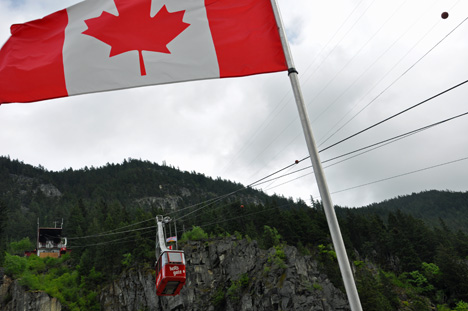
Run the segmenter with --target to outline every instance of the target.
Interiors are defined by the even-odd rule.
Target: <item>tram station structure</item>
[[[40,227],[38,218],[37,226],[37,240],[36,255],[43,258],[46,257],[51,257],[58,258],[67,252],[67,238],[62,236],[63,223],[63,219],[59,226],[56,224],[59,222],[54,222],[54,227]]]

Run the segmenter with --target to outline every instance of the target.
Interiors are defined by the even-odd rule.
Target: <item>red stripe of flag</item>
[[[12,25],[11,30],[12,36],[5,44],[0,51],[0,90],[8,90],[8,95],[0,91],[0,103],[13,102],[28,102],[46,98],[53,98],[67,96],[68,94],[66,89],[62,53],[62,49],[65,37],[64,31],[68,21],[66,10],[64,9],[37,20],[18,25]],[[30,94],[36,94],[32,98]]]
[[[217,55],[221,78],[272,72],[287,70],[287,66],[270,0],[205,0],[207,15]]]

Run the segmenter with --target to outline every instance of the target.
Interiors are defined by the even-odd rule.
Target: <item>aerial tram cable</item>
[[[413,67],[433,49],[465,21],[462,21],[462,23],[456,27],[433,47],[399,77],[395,80],[380,93],[375,97],[363,108],[358,112],[349,120],[344,124],[330,136],[323,141],[320,139],[319,147],[322,145],[332,137],[344,127],[352,120],[370,105],[386,91],[405,74]],[[387,75],[415,48],[440,22],[439,20],[408,50],[406,54],[401,57],[398,62],[394,64],[392,68],[376,83],[374,85],[365,95],[361,97],[361,99],[365,98]],[[360,101],[355,105],[336,123],[332,127],[325,135],[326,135],[335,127],[358,105]],[[452,8],[456,6],[459,1],[452,6]],[[410,29],[416,24],[414,22]]]
[[[252,145],[257,135],[267,128],[276,117],[280,115],[283,110],[287,107],[286,104],[291,100],[287,100],[287,102],[282,105],[280,110],[273,116],[272,116],[282,103],[292,91],[289,89],[283,96],[283,97],[278,103],[271,113],[269,114],[270,116],[264,120],[260,126],[256,129],[252,135],[249,135],[249,139],[237,153],[228,163],[224,165],[223,169],[221,171],[221,176],[225,172],[230,165],[241,155],[243,154],[246,149]]]
[[[362,152],[359,155],[381,147],[401,139],[405,138],[433,127],[442,124],[460,117],[468,115],[468,112],[466,112],[455,116],[417,129],[416,129],[370,145],[355,150],[333,158],[322,161],[323,164],[351,154],[373,147],[373,149]],[[246,189],[249,187],[257,186],[264,183],[272,181],[273,179],[264,180],[309,158],[307,157],[300,160],[297,160],[292,164],[285,167],[263,178],[258,180],[239,190],[226,195],[221,196],[220,198],[224,198],[236,192]],[[337,193],[353,189],[359,187],[386,180],[411,174],[417,172],[460,161],[467,159],[465,158],[441,164],[427,168],[399,175],[373,182],[343,190],[333,193]],[[155,228],[157,226],[149,227],[106,234],[99,234],[81,237],[69,238],[71,239],[106,236],[123,233],[138,231]],[[308,167],[297,170],[281,176],[273,178],[277,179],[311,168],[309,165]],[[122,241],[122,239],[116,239],[116,240],[105,242],[82,246],[73,246],[76,247],[82,247],[107,244],[116,241]],[[312,174],[313,173],[308,173],[274,187],[274,188]],[[357,156],[358,155],[353,156],[324,167],[327,168]],[[204,208],[209,205],[206,205],[201,207]],[[206,226],[212,223],[204,225]],[[259,213],[264,211],[260,211]]]
[[[269,208],[259,211],[258,211],[243,215],[234,217],[229,219],[223,219],[221,220],[208,223],[199,225],[199,227],[206,227],[212,225],[218,224],[234,220],[241,218],[246,218],[244,217],[249,216],[266,212],[270,211],[277,208],[276,205],[275,207]],[[281,207],[283,206],[278,206],[278,208]]]
[[[222,172],[226,171],[227,167],[235,160],[240,156],[245,149],[253,143],[253,139],[262,131],[269,126],[273,119],[277,117],[286,106],[286,104],[291,100],[288,100],[276,114],[272,117],[270,117],[261,124],[254,133],[244,145],[234,158],[233,158],[225,165],[221,171]],[[348,14],[347,18],[343,22],[333,35],[323,47],[317,55],[321,55],[324,50],[338,33],[350,18],[364,0],[361,0],[354,8],[352,12]],[[280,105],[285,99],[288,94],[292,91],[288,90],[270,114],[271,116],[280,106]],[[327,59],[331,52],[330,52],[322,62],[306,80],[306,81],[315,74],[315,72],[324,62]],[[316,61],[319,57],[315,57],[313,62],[309,64],[307,68],[304,71],[304,75],[308,72],[310,68]],[[341,39],[335,46],[332,51],[336,48],[336,47],[343,39],[346,35],[341,38]],[[359,20],[364,14],[368,8],[360,15]],[[265,124],[269,118],[268,122],[265,126]]]
[[[275,138],[256,155],[247,165],[247,167],[250,167],[266,150],[278,140],[283,133],[293,125],[297,124],[296,120],[299,118],[297,117],[291,121],[288,125],[284,127],[282,131],[278,134],[277,134]],[[258,174],[258,173],[261,169],[260,170],[250,175],[249,179],[254,178],[252,177]]]
[[[99,246],[109,244],[119,244],[131,242],[135,240],[133,236],[127,236],[129,237],[120,238],[109,241],[95,243],[82,245],[76,245],[70,246],[71,249],[78,248],[83,248],[95,246]],[[149,235],[149,234],[153,235],[154,233],[154,228],[152,228],[152,230],[141,233],[141,236]]]
[[[374,4],[375,0],[361,13],[359,17],[335,46],[327,55],[322,61],[320,65],[315,69],[314,73],[306,79],[303,83],[304,83],[311,77],[312,77],[315,72],[319,68],[324,64],[326,59],[331,55],[333,51],[337,48],[339,44],[348,34],[361,19],[373,4]],[[293,123],[294,125],[297,118],[293,120],[284,128],[268,146],[264,147],[262,151],[246,166],[250,166],[262,153],[266,151],[266,149],[272,145],[279,137],[282,133],[283,134]],[[346,18],[349,19],[352,14],[357,8],[362,1],[355,7],[355,8],[352,13]],[[285,104],[282,109],[279,111],[277,115],[285,108]],[[258,172],[253,174],[250,178],[251,178],[257,174]],[[343,23],[340,27],[340,29],[345,24]],[[359,52],[358,51],[355,55],[355,56],[359,54]],[[311,66],[307,67],[306,71],[310,68],[310,67]],[[288,93],[289,95],[289,92],[283,97],[283,100]],[[268,124],[272,122],[272,118],[269,123]],[[336,33],[332,36],[335,37]],[[405,0],[406,3],[407,0]],[[322,50],[324,49],[323,47]]]
[[[121,227],[111,230],[110,230],[104,233],[111,232],[112,232],[126,228],[132,227],[136,225],[151,221],[154,219],[151,219],[153,218],[141,221],[134,223]]]
[[[332,36],[322,48],[314,59],[317,60],[318,58],[322,53],[328,46],[330,43],[347,22],[360,5],[364,0],[361,0],[354,8],[352,12],[348,14],[347,18],[346,18]],[[324,62],[328,57],[330,54],[330,52],[327,56],[312,73],[304,82],[308,81],[315,73],[317,69],[321,67]],[[304,72],[307,72],[310,68],[315,62],[315,61],[311,63],[310,63],[308,67],[306,68]],[[339,43],[343,40],[345,36],[339,40],[339,41],[332,50],[334,50]],[[367,10],[361,14],[362,17]]]
[[[384,23],[380,26],[378,30],[373,33],[372,35],[359,49],[347,62],[327,83],[314,97],[310,102],[312,102],[324,91],[330,86],[333,82],[348,66],[361,52],[375,37],[383,28],[394,16],[402,7],[409,0],[404,0]],[[331,108],[336,101],[324,108],[312,121],[313,123],[318,119]]]
[[[408,172],[393,176],[374,181],[344,189],[337,191],[329,193],[331,194],[335,194],[347,191],[366,186],[397,178],[405,176],[424,171],[451,164],[463,161],[468,160],[468,157],[458,159],[442,163],[428,167]],[[296,178],[290,181],[283,183],[283,184],[299,179],[308,175],[312,174],[313,173],[310,173],[303,175]],[[320,198],[320,195],[316,195],[318,196],[314,196],[314,198]]]
[[[253,212],[244,214],[244,215],[233,217],[229,219],[222,218],[224,219],[216,221],[215,221],[198,225],[200,227],[205,227],[217,224],[234,220],[247,217],[249,216],[258,214],[271,211],[277,208],[280,208],[289,206],[291,204],[286,204],[282,205],[269,208],[263,209],[265,210],[257,211]],[[177,232],[181,232],[183,231],[179,231]]]
[[[338,164],[374,150],[395,142],[431,128],[464,116],[468,115],[468,112],[466,112],[455,116],[420,128],[395,136],[361,148],[355,150],[323,161],[320,163],[324,164],[355,153],[362,151],[362,152],[347,158],[324,167],[324,169]],[[304,168],[299,169],[289,173],[255,184],[255,186],[285,177],[311,168],[313,167],[311,165]],[[300,178],[296,178],[289,181],[273,187],[265,189],[267,190],[272,189],[298,179]],[[300,177],[301,178],[314,173],[312,172],[307,174]]]
[[[458,159],[438,164],[420,169],[400,174],[374,181],[344,189],[337,191],[331,193],[335,194],[347,191],[366,186],[397,178],[405,176],[424,171],[432,169],[451,164],[463,161],[468,160],[468,157],[464,157]]]
[[[315,172],[312,171],[303,175],[301,175],[293,179],[289,180],[277,185],[273,186],[264,190],[270,190],[281,186],[292,182],[303,178],[307,176],[311,175]],[[308,168],[312,168],[311,165],[310,167],[306,167]]]
[[[361,187],[388,180],[404,176],[438,167],[458,162],[468,159],[468,157],[455,160],[432,166],[394,176],[375,181],[357,186],[352,187],[331,193],[334,194],[350,190]],[[72,247],[74,248],[81,248],[108,244],[115,243],[113,244],[125,243],[133,239],[129,237],[124,239],[117,239],[110,241],[84,245],[78,245]],[[268,209],[259,211],[229,219],[228,220],[224,219],[220,221],[201,225],[199,226],[202,227],[228,221],[247,216],[264,212],[270,210]],[[298,177],[294,179],[273,187],[274,188],[293,181],[304,177],[313,173],[309,173]],[[142,234],[146,235],[146,234],[154,232],[152,230]],[[132,230],[133,231],[137,231],[140,229]],[[155,226],[152,227],[154,230]],[[320,198],[320,196],[317,197]]]
[[[236,193],[246,189],[246,187],[244,186],[240,188],[229,193],[217,196],[213,198],[197,203],[169,213],[166,215],[172,215],[191,208],[198,206],[203,205],[202,208],[209,205],[220,201],[225,198],[230,196]]]
[[[365,107],[354,116],[344,125],[330,136],[324,141],[319,144],[320,147],[322,145],[332,137],[346,125],[356,116],[371,104],[395,83],[399,79],[405,74],[412,68],[433,49],[436,47],[434,46],[427,52],[415,63],[406,70],[402,75],[379,94]],[[433,25],[431,29],[428,30],[424,36],[420,38],[406,54],[384,75],[366,95],[372,91],[378,84],[415,48],[432,30],[440,21]],[[407,33],[409,29],[415,25],[417,21],[411,25],[397,40],[393,42],[392,46],[405,34]],[[332,129],[344,119],[354,108],[354,106],[348,113],[333,126]],[[377,60],[385,54],[390,48],[388,48],[384,53],[377,58]],[[449,33],[446,37],[452,33],[458,26]],[[438,42],[436,46],[445,39],[444,38]],[[292,122],[285,128],[290,127]],[[299,136],[298,134],[295,139]],[[421,15],[420,19],[423,16]]]
[[[208,204],[203,205],[200,207],[190,212],[183,215],[178,218],[179,220],[185,218],[190,215],[209,206],[214,203],[216,203],[236,193],[244,190],[248,188],[244,186],[244,187],[232,192],[222,196],[217,197],[216,200],[213,201]],[[174,211],[176,212],[172,212],[171,214],[173,214],[180,211]]]
[[[295,162],[280,169],[256,181],[249,184],[249,185],[227,194],[195,204],[180,210],[176,211],[177,212],[202,204],[206,204],[200,208],[180,218],[184,218],[191,214],[208,206],[207,202],[212,203],[218,202],[236,193],[244,190],[250,187],[254,187],[264,183],[290,175],[294,173],[299,172],[311,167],[310,166],[269,180],[267,179],[287,169],[292,167],[309,158],[308,156],[296,161]],[[423,127],[373,144],[321,162],[325,163],[372,147],[379,148],[381,144],[385,143],[387,144],[397,140],[430,128],[466,115],[468,114],[467,112],[455,116],[429,125]],[[69,237],[68,240],[72,240],[88,238],[97,238],[101,237],[146,230],[155,228],[157,226],[153,226],[122,231],[116,231],[128,227],[147,222],[154,219],[152,218],[146,220],[98,234],[89,235],[77,237]],[[359,134],[398,115],[426,102],[451,90],[468,82],[467,80],[430,98],[402,111],[359,132],[348,137],[346,140]],[[334,145],[328,147],[320,151],[321,152],[337,145],[339,142]],[[331,165],[335,165],[351,158],[349,158]],[[303,177],[309,175],[309,174],[301,176]]]
[[[182,217],[185,217],[195,212],[204,208],[210,204],[206,203],[213,203],[218,202],[227,197],[236,193],[257,185],[268,178],[273,176],[309,158],[308,156],[298,160],[293,163],[274,172],[250,184],[232,192],[215,198],[210,199],[200,203],[195,204],[180,210],[171,213],[169,214],[173,214],[202,204],[206,204],[205,205],[196,210],[191,212]],[[454,86],[427,99],[400,112],[358,132],[326,148],[319,151],[320,152],[327,150],[341,143],[366,131],[395,117],[433,99],[454,89],[468,82],[467,80]],[[119,234],[148,229],[154,227],[148,227],[116,232],[118,230],[129,227],[149,221],[150,219],[136,223],[132,224],[105,232],[98,234],[96,234],[78,237],[69,237],[68,240],[73,240],[78,239],[99,237]],[[462,114],[461,116],[466,114]],[[456,117],[450,118],[452,119]]]
[[[396,43],[402,39],[409,31],[412,28],[421,20],[425,13],[422,13],[418,19],[414,21],[412,25],[405,30],[399,37],[392,42],[392,44],[387,47],[385,51],[384,51],[377,57],[375,59],[354,81],[337,97],[335,99],[329,106],[329,107],[333,105],[349,90],[373,67],[378,61],[394,47]],[[385,78],[388,74],[396,65],[394,65],[391,70],[386,73],[375,85],[376,85]],[[346,114],[336,123],[339,123],[347,116],[349,112]],[[324,136],[331,132],[336,125],[335,124]],[[428,7],[426,11],[435,4],[437,0],[435,0],[432,5]],[[325,111],[330,108],[326,108],[320,115],[321,116]],[[319,118],[317,117],[311,122],[314,122]],[[366,95],[373,89],[372,87],[371,89]],[[397,63],[398,64],[404,57]],[[404,56],[408,55],[409,51],[408,53]],[[428,33],[431,31],[427,32]]]
[[[405,2],[406,4],[406,1],[404,1],[394,12],[392,15],[393,16],[401,7]],[[364,13],[363,13],[356,22],[351,28],[353,28],[356,23],[357,23]],[[261,129],[258,129],[255,134],[256,135],[259,133],[257,132]],[[225,170],[226,168],[226,166],[230,165],[228,164],[222,169]],[[365,10],[367,11],[372,4]],[[283,98],[280,102],[281,103],[283,101],[284,97]],[[306,71],[308,70],[310,66],[306,69]],[[384,23],[388,22],[388,21],[391,17],[390,18]],[[274,109],[276,110],[278,107],[278,106]],[[229,163],[230,163],[233,161],[231,160]],[[245,146],[242,148],[245,149]],[[358,6],[356,6],[355,11],[357,7]],[[265,149],[269,147],[267,145],[267,147]],[[253,139],[248,140],[250,141]],[[383,27],[382,25],[381,29]],[[410,29],[412,27],[411,25]],[[349,15],[348,18],[350,17]],[[408,30],[405,32],[406,33]],[[336,33],[335,34],[336,36]],[[375,37],[375,34],[374,35]],[[250,142],[249,143],[250,145]]]
[[[88,238],[96,238],[106,236],[116,235],[118,234],[127,233],[144,230],[151,229],[155,228],[157,226],[150,226],[148,227],[147,227],[135,229],[123,231],[115,232],[108,231],[108,232],[90,235],[85,236],[73,237],[69,237],[68,240],[72,240]]]
[[[350,136],[337,143],[319,151],[319,153],[329,149],[339,144],[370,129],[395,117],[418,106],[435,98],[464,84],[468,82],[468,80],[465,81],[431,97],[431,98],[425,100],[385,119]],[[327,160],[321,162],[325,163],[332,160],[369,148],[373,146],[381,144],[387,141],[393,140],[403,136],[408,136],[432,127],[452,120],[464,116],[468,114],[468,113],[463,113],[458,115],[423,127],[394,137],[359,149],[337,157]],[[257,186],[264,183],[262,181],[280,172],[293,166],[295,164],[291,164],[269,175],[250,184],[249,186]],[[296,160],[296,164],[301,162],[309,158],[309,155],[299,160]],[[305,169],[301,169],[295,172],[299,172]],[[265,181],[268,182],[274,180],[272,179]],[[283,176],[290,175],[289,173]],[[311,166],[307,167],[310,168]]]
[[[360,155],[384,146],[428,129],[455,119],[464,116],[468,115],[468,112],[466,112],[455,116],[414,130],[413,130],[373,144],[355,150],[327,160],[321,162],[326,163],[351,154],[371,148],[371,150],[368,150],[361,153],[324,167],[327,168]],[[274,179],[266,180],[265,179],[295,165],[308,158],[308,156],[300,160],[297,160],[292,164],[285,167],[249,185],[248,187],[256,186],[274,180],[311,168],[311,166],[306,167],[293,172],[276,177]],[[411,172],[399,175],[373,182],[343,190],[333,193],[338,193],[378,182],[384,181],[390,179],[407,175],[424,170],[452,163],[467,159],[465,158]],[[113,232],[105,234],[87,235],[89,236],[69,238],[72,239],[107,236],[124,233],[146,230],[150,229],[152,231],[156,226],[142,228],[117,232]],[[81,246],[77,245],[76,248],[81,247],[94,246],[107,244],[115,242],[127,242],[127,240],[117,239],[115,240],[92,244]],[[313,173],[309,173],[273,187],[271,189],[304,177]],[[230,194],[221,196],[220,198],[224,198],[233,193],[232,191]],[[206,205],[195,211],[197,211],[208,206]],[[247,189],[247,186],[242,189],[238,190],[239,191]],[[217,222],[204,225],[205,226],[213,224]],[[164,241],[160,239],[156,239],[156,241]],[[115,229],[113,231],[123,228],[123,227]],[[249,216],[247,215],[243,215],[240,217]],[[264,212],[264,211],[255,212],[257,213]],[[145,220],[139,223],[147,222]],[[177,229],[174,230],[177,234]]]
[[[374,0],[366,7],[366,8],[361,14],[358,18],[351,26],[347,31],[335,45],[329,52],[312,74],[312,75],[307,78],[304,82],[304,83],[308,81],[317,71],[325,62],[328,58],[335,50],[339,45],[344,38],[346,38],[346,37],[357,24],[374,3],[376,1]]]
[[[95,238],[103,236],[112,235],[121,233],[125,233],[144,230],[148,228],[154,228],[155,226],[148,227],[125,231],[118,232],[118,230],[131,227],[140,224],[151,221],[154,221],[154,218],[151,218],[141,221],[128,225],[114,229],[91,235],[75,237],[68,238],[68,240],[71,240],[87,238]],[[182,209],[169,213],[169,215],[200,205],[209,203],[215,201],[219,201],[219,198],[224,198],[229,196],[237,192],[244,190],[246,188],[242,188],[240,189],[224,195],[213,198],[210,199],[199,203],[191,205]]]
[[[369,130],[396,117],[419,106],[432,100],[467,83],[468,81],[468,80],[466,80],[462,82],[443,91],[435,95],[431,96],[431,97],[416,104],[397,113],[368,127],[349,136],[325,148],[320,150],[319,152],[323,152],[344,142]]]
[[[362,148],[357,149],[353,151],[337,156],[333,158],[322,161],[322,163],[326,163],[348,155],[383,144],[386,145],[388,144],[410,136],[423,131],[442,124],[456,119],[464,116],[468,115],[468,112],[466,112],[461,114],[445,119],[417,129],[395,136],[391,138],[387,139],[381,141],[367,146]]]
[[[126,243],[131,241],[135,241],[134,237],[128,235],[128,237],[116,239],[109,241],[102,242],[83,245],[77,245],[72,248],[83,248],[95,246],[99,246],[109,244],[117,244]],[[278,207],[270,208],[259,211],[249,213],[229,219],[225,219],[218,221],[200,225],[200,227],[204,227],[210,225],[224,222],[236,219],[238,218],[247,217],[251,215],[257,214],[271,210],[276,208]],[[160,253],[158,253],[159,245],[158,233],[156,230],[155,246],[155,250],[156,258],[158,258]],[[142,233],[141,236],[152,235],[154,238],[154,229],[157,226],[153,226],[152,229]],[[183,233],[184,231],[176,228],[175,234]],[[277,206],[280,208],[289,206],[291,204],[282,204],[284,205]],[[154,220],[153,216],[150,220]]]
[[[457,28],[461,25],[459,25],[454,29],[427,52],[415,63],[409,68],[398,78],[373,99],[370,103],[360,111],[348,121],[340,128],[336,131],[324,141],[319,144],[320,147],[322,145],[337,133],[361,112],[371,104],[387,90],[397,81],[419,62],[423,58],[433,49]],[[418,45],[432,30],[440,21],[433,25],[431,29],[428,30],[424,36],[420,38],[406,54],[382,77],[369,91],[366,95],[361,98],[363,98],[373,90],[397,65]],[[338,121],[331,129],[332,129],[344,119],[355,107],[353,107],[347,112],[343,118]],[[409,29],[415,25],[417,21],[411,25],[397,40],[393,42],[392,46],[405,34],[407,33]],[[381,55],[380,55],[374,63],[387,52],[391,48],[389,48]],[[292,121],[286,128],[291,127]],[[295,139],[298,137],[297,135]]]
[[[142,221],[129,225],[111,230],[103,232],[96,234],[68,238],[69,240],[73,240],[89,238],[97,238],[107,236],[115,235],[119,234],[145,230],[148,229],[153,229],[157,226],[153,226],[135,229],[123,231],[116,231],[128,227],[147,222],[155,218],[149,218],[149,219]],[[204,204],[202,207],[196,210],[197,211],[210,205],[210,204],[218,202],[236,193],[244,190],[248,188],[248,186],[244,186],[244,187],[226,194],[192,205],[176,211],[169,213],[169,215],[197,206]],[[187,214],[182,217],[188,216]]]
[[[217,206],[210,211],[214,211],[221,208],[227,207],[233,205],[230,203],[227,204],[219,206]],[[290,204],[285,204],[278,206],[279,208],[284,207],[290,206]],[[248,213],[243,215],[240,217],[248,216],[252,214]],[[198,225],[201,227],[205,226],[210,225],[210,224],[207,224],[203,225]],[[187,219],[192,219],[193,217],[194,216],[190,217]],[[224,218],[223,221],[221,221],[218,223],[222,222],[226,221]],[[211,224],[216,224],[219,222],[215,222]],[[257,212],[253,212],[252,215],[257,213]],[[265,211],[265,210],[258,212],[259,213]],[[241,208],[243,208],[243,205],[241,205]],[[209,206],[204,206],[204,208],[207,207]],[[177,231],[180,232],[184,232],[182,231]],[[180,217],[179,219],[181,219]],[[185,219],[185,216],[184,217]]]
[[[232,192],[222,196],[215,198],[217,200],[210,201],[210,204],[215,203],[220,201],[227,197],[228,197],[236,193],[247,189],[252,187],[253,186],[257,183],[263,180],[289,168],[299,163],[301,161],[297,160],[295,162],[289,165],[270,174],[250,184]],[[182,219],[202,209],[206,208],[209,204],[205,204],[199,208],[188,213],[183,215],[184,216],[179,217],[179,219]],[[182,210],[178,210],[171,213],[169,214],[173,214]],[[307,157],[302,160],[309,158]]]
[[[414,63],[407,69],[376,96],[365,106],[354,115],[345,123],[328,137],[323,141],[318,146],[324,145],[323,144],[335,135],[348,124],[363,111],[367,108],[373,103],[384,93],[413,68],[426,56],[433,50],[451,34],[466,21],[468,17],[467,17],[440,40],[431,48]],[[438,24],[436,23],[414,46],[393,66],[391,70],[387,72],[387,74],[382,77],[379,81],[364,97],[371,91],[373,90],[375,86],[387,76],[395,67],[399,63],[408,55],[410,51],[412,51],[415,46]],[[352,107],[346,115],[335,124],[332,128],[334,127],[346,117],[356,106]]]

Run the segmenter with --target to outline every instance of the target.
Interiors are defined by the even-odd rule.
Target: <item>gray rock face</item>
[[[50,184],[40,184],[38,187],[38,188],[45,196],[50,197],[61,197],[62,195],[62,193],[54,186]]]
[[[178,208],[178,204],[183,200],[180,196],[174,196],[168,195],[164,197],[148,197],[137,199],[136,202],[141,206],[155,206],[161,208],[170,208],[171,210],[175,210]]]
[[[285,246],[283,255],[274,249],[266,250],[259,249],[255,241],[238,240],[235,237],[201,242],[189,242],[184,248],[187,264],[187,283],[177,297],[159,297],[155,295],[154,276],[150,270],[146,272],[131,270],[123,274],[121,278],[102,290],[100,297],[103,310],[123,311],[152,310],[171,310],[203,311],[230,310],[234,311],[309,310],[325,311],[338,310],[350,310],[346,296],[329,281],[327,277],[318,270],[317,263],[309,256],[301,256],[295,247]]]
[[[118,281],[113,282],[102,291],[101,296],[101,303],[103,310],[147,310],[147,308],[154,309],[158,301],[156,294],[154,277],[149,270],[145,272],[133,270],[130,270],[121,275]]]
[[[3,276],[3,282],[0,288],[0,309],[6,311],[61,311],[62,308],[60,302],[55,298],[53,298],[44,292],[37,291],[25,291],[23,287],[19,285],[17,281],[12,280],[6,276]]]
[[[317,262],[310,257],[300,255],[295,247],[288,246],[278,249],[261,250],[255,241],[238,240],[234,237],[206,241],[190,242],[184,246],[187,265],[187,281],[179,296],[171,297],[156,297],[154,269],[131,269],[122,274],[117,280],[103,287],[99,297],[102,309],[108,311],[138,311],[142,310],[189,311],[243,311],[304,310],[325,311],[350,310],[345,295],[331,283],[327,277],[318,270]],[[0,309],[7,311],[60,311],[62,307],[58,300],[38,291],[27,291],[7,276],[3,276],[3,281],[0,285]]]

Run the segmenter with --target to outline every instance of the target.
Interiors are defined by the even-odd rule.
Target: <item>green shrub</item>
[[[33,256],[28,257],[27,262],[27,268],[32,271],[39,272],[44,272],[46,269],[46,265],[44,260],[43,259],[33,255]]]
[[[5,273],[8,275],[13,276],[17,278],[18,277],[23,273],[27,266],[27,258],[25,257],[20,257],[16,255],[11,255],[7,253],[5,253],[4,263]]]
[[[356,260],[358,261],[355,261],[353,262],[356,268],[359,268],[364,266],[364,262],[362,261]]]
[[[239,280],[239,283],[242,288],[246,288],[248,285],[250,281],[249,277],[247,273],[243,274],[242,274]]]
[[[327,247],[322,244],[321,244],[318,246],[319,252],[321,255],[322,256],[326,256],[330,258],[332,260],[336,260],[337,258],[336,252],[331,249],[327,249]]]
[[[39,279],[39,275],[29,270],[25,270],[22,274],[20,279],[19,280],[19,284],[33,290],[41,289],[41,280]]]
[[[236,301],[240,299],[240,296],[243,289],[247,288],[250,281],[249,276],[246,274],[242,274],[238,280],[234,281],[228,289],[227,291],[227,295],[231,300]]]
[[[132,261],[132,254],[130,253],[125,253],[127,254],[123,254],[124,259],[121,262],[123,266],[128,267],[131,265]]]
[[[317,283],[315,283],[312,285],[315,290],[322,290],[323,289],[321,285]]]
[[[415,289],[417,293],[422,293],[429,292],[435,289],[433,285],[429,283],[427,279],[423,274],[416,270],[409,273],[410,278],[408,280],[415,288]]]
[[[311,254],[310,250],[306,247],[299,241],[297,245],[297,248],[300,254],[304,256],[310,256]]]
[[[215,309],[220,309],[223,307],[224,307],[226,299],[225,297],[225,293],[223,288],[219,288],[216,292],[211,299],[211,301]]]
[[[437,310],[440,311],[451,311],[451,309],[446,305],[442,305],[438,304],[437,306]]]
[[[440,274],[440,269],[437,265],[433,263],[429,263],[423,262],[422,265],[423,272],[425,276],[429,279],[431,279]]]
[[[456,306],[454,310],[455,311],[468,311],[468,303],[467,303],[463,301],[459,301]]]
[[[274,253],[269,255],[269,257],[267,261],[271,266],[275,265],[282,269],[286,269],[287,267],[285,263],[286,258],[286,254],[285,254],[283,249],[283,245],[279,245],[274,247],[275,251]]]
[[[282,237],[281,236],[278,232],[276,228],[265,225],[263,234],[262,238],[263,242],[263,246],[268,249],[268,248],[279,245],[281,242]]]
[[[9,247],[9,251],[11,254],[18,255],[24,255],[24,252],[30,250],[34,249],[34,246],[30,239],[26,237],[19,241],[15,241],[10,243]]]
[[[59,300],[66,310],[78,311],[81,310],[100,310],[97,298],[97,294],[94,290],[102,283],[102,274],[97,272],[92,268],[88,275],[80,276],[78,270],[69,269],[68,255],[58,259],[49,257],[41,258],[36,256],[22,257],[6,253],[5,262],[5,272],[13,276],[19,280],[19,284],[26,287],[30,290],[39,290],[45,292]]]
[[[204,231],[201,227],[197,226],[193,226],[191,230],[183,233],[181,240],[181,242],[186,242],[190,240],[195,241],[199,240],[208,239],[208,234],[204,232]]]

